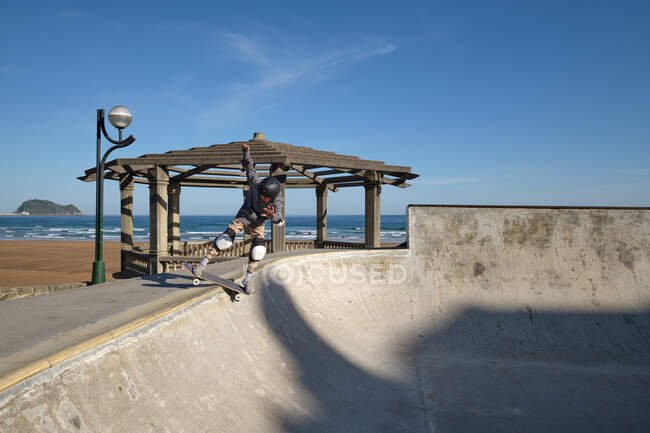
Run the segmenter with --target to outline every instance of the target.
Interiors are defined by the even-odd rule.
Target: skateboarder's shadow
[[[267,325],[276,335],[293,357],[296,365],[300,370],[301,384],[319,403],[319,418],[301,422],[289,414],[283,421],[282,431],[293,432],[336,431],[357,431],[361,432],[392,431],[401,431],[405,419],[421,416],[422,408],[417,405],[410,406],[404,403],[420,397],[412,394],[414,387],[405,382],[394,381],[375,375],[345,358],[307,323],[292,300],[288,289],[280,284],[272,284],[262,290],[262,306]]]
[[[143,283],[142,286],[147,287],[169,288],[180,289],[190,289],[196,287],[209,287],[211,284],[207,282],[203,282],[197,286],[192,285],[194,278],[188,275],[163,273],[161,274],[157,274],[141,277],[142,282],[146,281],[151,283]]]

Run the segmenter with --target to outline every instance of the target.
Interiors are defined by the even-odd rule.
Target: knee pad
[[[227,230],[218,237],[216,239],[214,243],[216,248],[219,250],[225,250],[231,247],[233,243],[236,233],[230,228]]]
[[[253,240],[250,255],[251,260],[258,261],[262,260],[266,253],[266,249],[264,240],[256,238]]]

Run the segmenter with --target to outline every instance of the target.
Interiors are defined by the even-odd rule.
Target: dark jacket
[[[265,206],[260,197],[258,190],[258,185],[262,182],[263,178],[259,177],[256,172],[249,150],[243,150],[242,166],[246,171],[249,190],[246,196],[243,204],[237,213],[236,218],[244,219],[247,225],[258,226],[265,224],[267,218],[260,215],[263,211]],[[276,198],[269,203],[274,206],[276,212],[272,219],[272,223],[276,224],[285,222],[282,214],[283,200],[282,194],[279,194]]]

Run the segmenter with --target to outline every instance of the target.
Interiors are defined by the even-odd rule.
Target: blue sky
[[[94,213],[95,187],[75,179],[95,163],[95,110],[125,104],[135,117],[127,131],[138,139],[131,147],[115,152],[117,158],[252,138],[253,131],[263,131],[269,139],[408,166],[421,175],[408,190],[386,186],[382,194],[382,214],[402,214],[408,203],[650,206],[650,1],[630,1],[430,1],[369,1],[323,2],[3,2],[0,6],[0,163],[0,211],[13,211],[26,199],[39,198],[75,204],[88,214]],[[232,214],[242,202],[239,190],[185,189],[180,199],[183,214]],[[363,189],[347,189],[329,196],[330,214],[363,213]],[[287,198],[287,214],[313,214],[316,208],[313,191],[291,191]],[[115,182],[106,181],[105,214],[119,214],[119,191]],[[148,190],[139,185],[135,198],[135,214],[148,214]]]

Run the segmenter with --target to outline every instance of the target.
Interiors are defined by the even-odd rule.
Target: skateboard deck
[[[187,262],[183,262],[184,269],[194,277],[193,285],[199,285],[201,280],[211,282],[221,287],[235,302],[239,302],[241,299],[241,294],[250,295],[240,286],[231,280],[225,279],[205,271],[199,276],[193,275],[192,268]]]

